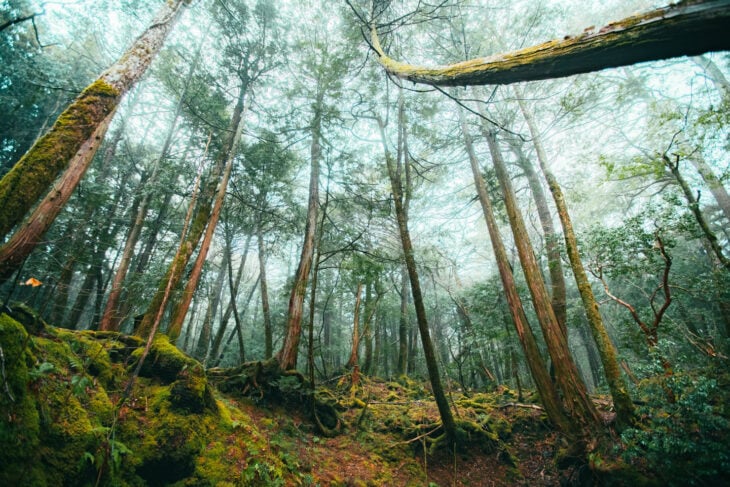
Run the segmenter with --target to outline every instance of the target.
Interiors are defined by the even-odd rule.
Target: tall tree
[[[461,128],[478,196],[487,226],[498,269],[514,326],[526,357],[527,363],[540,395],[541,400],[552,423],[568,436],[575,436],[578,430],[563,410],[557,391],[548,373],[547,367],[540,353],[536,340],[526,316],[503,241],[498,229],[492,206],[476,155],[472,138],[469,132],[463,111],[459,110]]]
[[[614,346],[608,334],[598,307],[598,303],[594,294],[578,251],[578,243],[562,190],[556,178],[549,168],[547,156],[539,131],[533,116],[526,104],[521,90],[517,87],[513,87],[522,114],[527,124],[541,170],[547,182],[555,203],[561,223],[565,240],[567,254],[594,340],[597,346],[606,379],[610,389],[617,415],[617,420],[619,427],[626,427],[634,422],[634,412],[633,403],[629,395],[627,385],[620,371]]]
[[[596,433],[600,422],[598,414],[588,395],[585,385],[581,379],[568,347],[567,337],[563,333],[552,308],[541,272],[536,260],[526,227],[513,190],[511,180],[498,145],[495,130],[483,130],[483,135],[488,144],[495,172],[501,188],[507,214],[522,268],[530,293],[537,318],[541,328],[552,363],[555,368],[556,381],[564,396],[569,413],[576,419],[587,432]]]
[[[0,239],[4,239],[15,226],[20,223],[28,211],[51,187],[57,176],[69,166],[83,167],[87,165],[98,148],[119,103],[126,92],[139,81],[162,46],[167,36],[189,0],[174,0],[163,5],[150,26],[133,44],[120,59],[82,92],[79,96],[60,116],[49,132],[42,136],[0,181]],[[56,206],[48,209],[49,224],[45,225],[45,230],[70,195],[63,191],[63,195]],[[18,187],[23,187],[24,191],[17,191]],[[77,181],[69,186],[78,185]]]
[[[415,310],[429,378],[442,422],[445,436],[450,444],[456,441],[457,428],[442,385],[433,343],[431,339],[423,297],[407,220],[403,205],[404,199],[400,173],[388,147],[384,122],[378,115],[376,119],[386,162],[392,193],[403,254],[408,272]],[[405,124],[405,118],[400,118],[399,123]]]

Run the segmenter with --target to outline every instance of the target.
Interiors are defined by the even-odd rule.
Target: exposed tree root
[[[297,406],[307,404],[312,397],[312,391],[308,380],[297,370],[282,371],[276,358],[264,361],[248,362],[234,368],[212,368],[207,371],[208,380],[217,387],[220,391],[234,395],[252,397],[257,400],[271,399],[282,405]],[[312,419],[316,427],[323,436],[331,437],[338,434],[342,426],[342,422],[337,411],[338,401],[328,390],[316,390],[313,395],[314,403],[314,413]]]

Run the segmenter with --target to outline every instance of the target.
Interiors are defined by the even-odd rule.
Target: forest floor
[[[329,438],[318,436],[304,413],[277,405],[255,404],[249,400],[235,400],[237,407],[251,418],[274,452],[296,458],[302,471],[309,475],[314,485],[372,486],[456,486],[558,485],[579,473],[574,469],[558,471],[554,461],[560,445],[556,434],[547,424],[543,411],[532,403],[518,403],[515,392],[504,388],[488,394],[476,393],[469,396],[454,392],[450,398],[460,418],[488,422],[498,431],[499,445],[484,449],[475,444],[465,445],[457,452],[441,449],[432,454],[427,453],[426,434],[439,422],[438,409],[421,384],[413,381],[388,382],[380,380],[365,380],[354,393],[346,392],[340,402],[351,406],[341,411],[343,426],[340,434]]]
[[[136,368],[145,344],[140,338],[111,332],[73,331],[47,326],[28,310],[16,309],[12,316],[0,312],[0,339],[4,384],[0,392],[0,461],[0,485],[234,486],[424,486],[593,485],[592,479],[578,478],[591,472],[585,465],[556,467],[568,446],[556,435],[534,397],[526,391],[524,397],[505,387],[467,394],[456,391],[447,393],[457,422],[464,432],[454,449],[431,444],[440,431],[440,416],[426,383],[404,377],[391,381],[360,376],[354,387],[352,374],[345,374],[317,388],[318,401],[337,411],[340,420],[335,434],[321,435],[308,411],[312,395],[296,375],[281,376],[266,384],[234,388],[227,394],[208,381],[212,372],[182,353],[163,336],[156,338],[142,367]],[[133,382],[131,374],[135,369],[139,374]]]

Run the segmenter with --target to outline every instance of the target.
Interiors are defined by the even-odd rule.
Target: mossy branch
[[[411,65],[391,59],[382,49],[375,26],[371,27],[371,46],[378,56],[379,61],[388,73],[399,78],[417,83],[439,86],[495,85],[556,78],[642,62],[682,56],[698,55],[706,52],[730,49],[730,5],[726,0],[709,1],[685,1],[613,22],[596,31],[592,26],[577,36],[568,36],[516,51],[469,60],[445,66],[432,67]]]

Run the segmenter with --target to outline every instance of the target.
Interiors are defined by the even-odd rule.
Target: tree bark
[[[479,166],[475,153],[471,136],[468,131],[463,111],[459,110],[463,135],[476,189],[487,226],[498,269],[514,326],[524,353],[529,368],[550,421],[567,436],[573,437],[577,435],[577,428],[569,419],[564,412],[556,389],[549,375],[545,362],[540,354],[536,339],[533,333],[524,310],[516,285],[505,247],[497,226],[491,202]]]
[[[264,328],[265,344],[265,348],[264,359],[270,359],[273,355],[273,337],[270,313],[270,309],[268,291],[268,284],[266,276],[266,261],[265,246],[262,233],[262,228],[259,226],[257,234],[258,257],[259,263],[260,291],[262,310]]]
[[[0,181],[0,240],[4,239],[13,228],[20,222],[41,196],[51,188],[58,175],[72,164],[76,177],[67,176],[63,193],[58,193],[54,205],[62,207],[90,162],[106,132],[117,106],[126,92],[141,78],[162,46],[188,0],[166,1],[149,27],[122,56],[119,60],[83,91],[59,117],[49,132],[39,139]],[[51,211],[47,210],[42,213],[34,213],[35,217],[44,220],[39,234],[33,237],[36,242],[56,216]]]
[[[345,368],[352,369],[359,364],[359,343],[360,339],[359,324],[359,313],[361,301],[361,297],[363,284],[359,281],[355,297],[355,302],[353,316],[353,322],[352,343],[350,356]]]
[[[540,269],[537,263],[521,213],[518,207],[513,188],[494,133],[484,129],[484,136],[487,141],[495,170],[504,198],[507,213],[525,278],[550,357],[556,372],[556,381],[563,394],[569,414],[578,421],[584,431],[592,435],[596,433],[601,422],[597,412],[588,395],[569,350],[566,336],[562,332],[553,311]]]
[[[730,22],[730,4],[723,0],[709,1],[681,2],[614,22],[596,31],[590,27],[578,36],[558,39],[516,51],[466,61],[442,67],[414,66],[391,59],[382,50],[375,27],[371,27],[371,45],[388,74],[416,83],[441,86],[492,85],[556,78],[642,62],[730,49],[730,37],[727,33]]]
[[[441,381],[433,344],[431,338],[418,274],[407,220],[403,204],[404,200],[399,175],[396,169],[396,165],[387,146],[384,123],[378,116],[377,121],[391,185],[397,221],[405,262],[408,272],[416,315],[428,373],[434,396],[440,415],[445,435],[450,443],[454,442],[456,438],[456,425],[445,394]],[[399,124],[405,124],[404,117],[400,117]]]
[[[520,89],[515,87],[514,91],[524,118],[527,124],[536,150],[538,162],[545,177],[554,200],[563,230],[567,253],[595,344],[597,348],[617,414],[617,425],[621,428],[631,425],[634,420],[634,409],[627,385],[621,374],[614,346],[608,334],[599,310],[598,304],[579,254],[577,240],[562,190],[555,177],[548,167],[547,158],[533,115],[524,102],[524,97]]]
[[[321,135],[321,122],[324,94],[318,91],[314,107],[314,115],[311,126],[310,167],[309,197],[304,239],[298,267],[296,273],[289,301],[286,333],[282,347],[276,356],[281,370],[295,369],[297,364],[298,348],[301,336],[301,325],[304,299],[309,275],[312,263],[317,225],[317,216],[319,204],[319,170],[321,155],[320,139]]]

